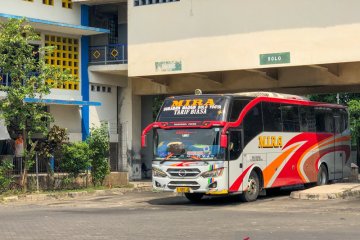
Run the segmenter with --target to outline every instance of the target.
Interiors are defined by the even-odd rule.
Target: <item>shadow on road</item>
[[[175,205],[182,206],[186,205],[207,206],[205,207],[214,206],[221,206],[234,205],[247,204],[240,201],[240,195],[228,195],[226,196],[206,196],[198,203],[192,203],[183,196],[164,197],[162,198],[152,199],[146,202],[152,205],[177,206]],[[280,197],[289,196],[292,190],[286,189],[288,190],[268,191],[267,196],[259,196],[257,202],[275,200]]]

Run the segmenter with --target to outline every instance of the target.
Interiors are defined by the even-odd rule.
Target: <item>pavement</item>
[[[190,203],[184,196],[176,196],[172,193],[163,193],[147,191],[132,191],[117,195],[97,196],[89,196],[78,198],[59,199],[31,202],[11,202],[4,204],[0,204],[0,240],[61,240],[65,239],[82,240],[105,240],[122,239],[126,240],[153,239],[165,240],[170,239],[197,239],[216,240],[221,239],[246,240],[272,240],[287,239],[291,240],[316,239],[338,240],[359,239],[360,230],[360,199],[346,200],[335,199],[330,201],[321,201],[289,199],[290,191],[281,191],[275,195],[263,197],[254,202],[248,203],[242,203],[237,196],[219,197],[207,197],[199,204]]]
[[[0,196],[0,202],[6,203],[19,201],[26,202],[45,201],[50,200],[75,198],[94,197],[99,196],[118,195],[122,195],[127,192],[131,192],[150,191],[152,190],[152,183],[148,181],[145,182],[139,181],[135,182],[129,182],[130,187],[116,188],[96,190],[86,191],[88,190],[70,191],[61,191],[57,192],[41,193],[23,194],[3,197]]]
[[[345,179],[331,184],[307,188],[303,190],[295,191],[291,192],[290,197],[294,199],[311,200],[323,200],[346,199],[353,199],[360,198],[360,174],[354,175],[349,179]]]
[[[101,196],[116,195],[121,195],[128,192],[133,192],[152,191],[152,183],[149,181],[136,181],[128,184],[133,187],[104,189],[102,190],[86,191],[85,190],[66,192],[42,193],[38,193],[22,195],[9,196],[0,198],[0,203],[16,202],[18,201],[29,202],[62,199],[70,199]],[[294,199],[309,200],[323,200],[346,199],[360,199],[360,183],[348,183],[337,183],[298,190],[293,190],[290,194],[290,198]]]
[[[334,184],[326,185],[313,187],[305,190],[295,191],[291,192],[290,197],[294,199],[317,200],[322,200],[343,199],[347,199],[360,198],[360,183],[336,183]]]

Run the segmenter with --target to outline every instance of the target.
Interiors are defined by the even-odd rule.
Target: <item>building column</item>
[[[128,79],[128,86],[124,88],[119,88],[118,102],[119,106],[118,114],[119,120],[119,138],[120,146],[119,157],[121,169],[123,171],[128,171],[130,179],[141,179],[141,96],[134,95],[132,89],[132,83],[131,79]]]
[[[141,130],[143,129],[154,121],[153,116],[153,110],[154,96],[142,96],[141,99],[142,102],[141,107]],[[141,152],[142,152],[141,157],[142,155],[142,164],[144,164],[148,170],[151,169],[152,165],[153,155],[153,133],[154,132],[150,131],[147,136],[147,147],[143,148]],[[151,171],[147,171],[144,177],[146,178],[151,177]]]
[[[84,102],[85,101],[90,101],[89,86],[89,76],[88,71],[89,53],[88,55],[89,49],[89,37],[83,36],[81,38],[81,94]],[[89,106],[82,106],[81,111],[82,140],[85,140],[89,135],[89,123],[90,125],[89,116]],[[85,26],[89,26],[89,7],[85,5],[81,5],[81,25]]]

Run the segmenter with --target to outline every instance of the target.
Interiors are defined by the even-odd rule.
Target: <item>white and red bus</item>
[[[142,131],[142,147],[146,146],[146,135],[152,128],[154,133],[153,186],[156,190],[182,192],[190,201],[198,201],[205,195],[242,193],[241,196],[244,201],[252,201],[256,200],[261,190],[308,183],[326,184],[330,181],[347,177],[350,173],[350,134],[347,108],[341,105],[313,102],[298,96],[273,93],[260,92],[255,93],[196,95],[170,97],[165,100],[156,120]]]

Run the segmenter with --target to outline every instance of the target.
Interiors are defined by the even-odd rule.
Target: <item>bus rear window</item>
[[[160,111],[157,121],[162,122],[168,122],[191,121],[220,121],[224,120],[225,107],[226,99],[222,97],[214,96],[193,96],[195,97],[174,98],[170,98],[166,99]]]

